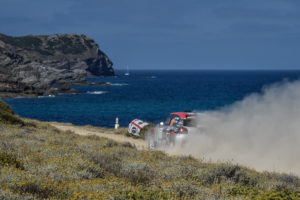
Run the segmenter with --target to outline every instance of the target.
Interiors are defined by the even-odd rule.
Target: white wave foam
[[[87,91],[87,94],[103,94],[107,93],[107,91]]]
[[[54,95],[46,95],[42,96],[38,96],[38,98],[54,98],[56,96]]]
[[[110,84],[112,86],[125,86],[129,84],[125,83],[112,83],[108,82],[108,84]]]

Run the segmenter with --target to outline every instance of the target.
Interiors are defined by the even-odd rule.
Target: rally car
[[[174,145],[178,143],[184,143],[185,140],[187,136],[187,134],[197,127],[196,122],[196,118],[197,114],[196,113],[186,112],[173,112],[175,113],[170,113],[164,120],[149,132],[147,136],[148,144],[149,148],[151,149],[155,149],[161,147],[167,146]]]

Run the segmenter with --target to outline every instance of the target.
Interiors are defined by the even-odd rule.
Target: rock
[[[45,94],[50,95],[65,94],[76,94],[80,92],[75,89],[70,87],[69,85],[65,84],[66,85],[62,85],[56,88],[51,88],[45,92]]]
[[[112,67],[112,63],[109,59],[99,48],[95,41],[85,35],[71,34],[39,35],[32,35],[20,37],[11,37],[0,33],[0,96],[14,96],[38,95],[44,94],[54,85],[60,85],[64,84],[71,85],[85,82],[87,76],[114,76],[114,71]],[[64,91],[70,91],[69,89]]]

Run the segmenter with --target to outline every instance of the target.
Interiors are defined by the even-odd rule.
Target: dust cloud
[[[198,123],[205,126],[204,130],[198,130],[190,133],[185,144],[176,146],[167,150],[171,154],[186,154],[209,161],[234,162],[261,171],[265,170],[272,171],[290,173],[300,175],[300,81],[291,82],[285,81],[283,82],[274,84],[263,88],[261,93],[252,94],[246,97],[241,101],[235,103],[218,111],[206,112],[204,115],[197,118]]]

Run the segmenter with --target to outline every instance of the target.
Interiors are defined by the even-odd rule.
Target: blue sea
[[[259,93],[264,86],[277,82],[283,81],[284,79],[293,80],[299,79],[300,75],[300,71],[155,71],[138,70],[134,71],[130,71],[130,76],[124,76],[124,71],[116,71],[117,77],[87,79],[90,81],[99,82],[110,82],[113,86],[80,86],[74,87],[82,92],[81,94],[63,95],[57,95],[54,97],[18,98],[8,98],[2,99],[10,105],[18,115],[43,121],[69,122],[78,125],[90,125],[106,127],[113,127],[115,122],[115,118],[118,117],[121,126],[127,126],[130,121],[137,118],[156,123],[160,121],[170,112],[189,110],[192,111],[199,111],[216,110],[240,100],[252,93]]]

